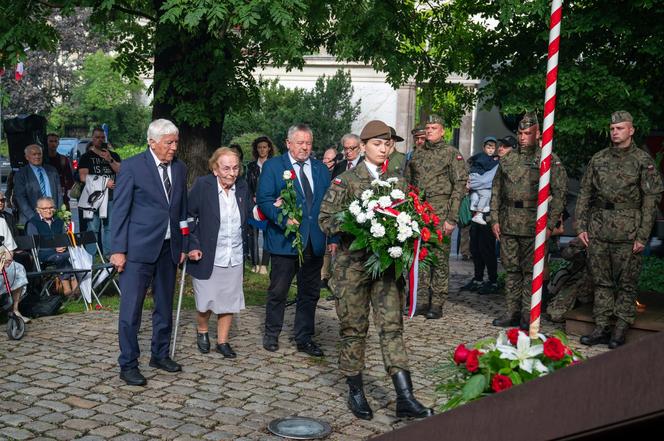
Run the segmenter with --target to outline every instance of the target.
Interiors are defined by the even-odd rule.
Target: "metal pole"
[[[182,269],[180,284],[178,303],[177,307],[176,318],[173,336],[173,341],[171,347],[171,359],[174,359],[176,348],[177,339],[181,307],[184,288],[185,279],[186,275],[187,259],[185,258]]]

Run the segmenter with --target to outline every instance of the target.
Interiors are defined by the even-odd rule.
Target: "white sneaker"
[[[20,314],[20,312],[14,312],[14,315],[21,318],[25,324],[27,324],[32,320],[29,318],[25,317]]]
[[[472,218],[471,221],[477,223],[481,225],[487,225],[486,221],[483,218],[482,213],[477,212]]]

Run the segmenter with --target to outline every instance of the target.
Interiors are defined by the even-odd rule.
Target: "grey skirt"
[[[218,314],[237,313],[245,308],[243,288],[243,264],[232,267],[224,267],[214,266],[210,278],[206,280],[192,279],[193,284],[197,310],[202,313],[209,311]]]

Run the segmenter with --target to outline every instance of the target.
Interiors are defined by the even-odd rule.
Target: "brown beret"
[[[373,138],[387,139],[391,139],[391,132],[390,127],[383,122],[379,120],[372,120],[365,125],[360,134],[360,138],[363,142]]]
[[[404,139],[396,134],[396,132],[394,128],[390,126],[389,127],[391,135],[391,139],[396,140],[394,141],[399,142],[404,141]]]
[[[623,122],[628,122],[633,123],[633,118],[632,116],[629,112],[622,110],[614,112],[611,116],[611,124],[615,124]]]

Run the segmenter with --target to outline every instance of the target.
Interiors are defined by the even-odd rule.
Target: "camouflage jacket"
[[[408,182],[414,185],[424,192],[425,198],[433,206],[440,218],[452,224],[456,224],[461,200],[466,195],[466,182],[468,178],[468,173],[466,163],[458,150],[442,141],[433,144],[427,141],[424,146],[414,151],[412,158],[408,163],[405,175]]]
[[[336,265],[343,267],[351,266],[363,272],[366,259],[366,252],[362,250],[352,252],[348,249],[354,238],[341,232],[340,227],[342,223],[339,214],[346,210],[353,200],[360,200],[363,191],[372,188],[371,183],[374,179],[364,163],[359,163],[357,167],[346,171],[333,180],[324,197],[321,206],[318,219],[321,230],[329,237],[340,235],[340,242],[336,257]],[[405,191],[407,186],[403,178],[389,170],[386,174],[381,175],[381,179],[386,179],[390,177],[396,177],[400,180],[396,187]]]
[[[400,152],[395,150],[388,158],[388,170],[392,172],[397,175],[402,176],[404,175],[404,168],[406,164],[406,155]]]
[[[647,243],[656,215],[656,208],[664,188],[661,177],[651,156],[633,143],[626,149],[610,147],[600,151],[591,158],[582,180],[576,207],[576,217],[577,233],[588,232],[590,237],[610,242],[631,242],[636,240],[643,244]]]
[[[491,203],[491,224],[500,223],[501,233],[519,236],[535,236],[535,230],[539,175],[539,165],[541,149],[536,147],[525,148],[519,147],[500,159],[499,165],[493,180]],[[550,195],[547,226],[552,231],[560,218],[565,206],[568,181],[566,171],[557,155],[552,155],[550,179]]]

